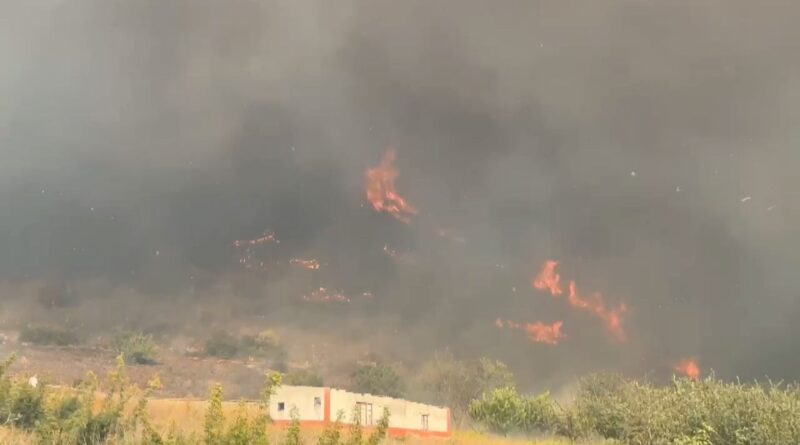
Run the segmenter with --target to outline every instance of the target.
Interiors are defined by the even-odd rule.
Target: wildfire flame
[[[354,301],[365,300],[373,300],[375,297],[373,293],[369,291],[365,291],[353,298],[340,291],[334,291],[324,287],[321,287],[301,296],[302,300],[311,303],[344,303],[348,304]]]
[[[307,294],[303,295],[302,298],[304,301],[316,303],[334,302],[341,303],[350,303],[352,299],[340,292],[330,291],[324,287],[320,287]]]
[[[389,149],[378,166],[368,169],[365,174],[365,189],[367,198],[376,212],[384,212],[389,214],[400,221],[406,223],[410,223],[410,216],[418,213],[418,210],[409,204],[397,191],[395,185],[395,181],[400,174],[394,165],[396,154],[393,149]]]
[[[543,291],[548,290],[554,297],[562,294],[563,292],[560,283],[560,275],[555,270],[558,265],[558,261],[547,260],[539,274],[533,279],[532,284],[534,288]]]
[[[294,258],[290,260],[290,264],[294,265],[310,270],[318,270],[320,267],[320,263],[315,259],[302,259]]]
[[[529,323],[524,326],[524,329],[528,335],[529,339],[535,342],[551,344],[556,345],[560,339],[566,336],[561,332],[561,328],[564,322],[556,321],[550,325],[547,325],[541,322]]]
[[[679,373],[691,379],[695,380],[699,379],[700,375],[700,370],[699,366],[695,360],[691,359],[683,359],[675,366],[674,370]]]
[[[274,232],[270,231],[265,231],[261,236],[253,239],[243,240],[235,240],[233,244],[235,248],[240,249],[240,256],[238,261],[245,269],[265,269],[265,261],[255,261],[256,253],[256,246],[262,245],[268,243],[280,244],[280,240],[276,236]]]
[[[598,293],[593,293],[589,298],[584,298],[578,294],[576,285],[574,281],[570,281],[569,288],[569,302],[571,306],[575,308],[589,311],[602,320],[613,337],[620,341],[626,340],[626,335],[622,325],[622,316],[627,310],[626,305],[620,304],[617,308],[611,309],[606,307],[602,294]]]
[[[503,319],[497,318],[494,324],[501,329],[505,328],[512,329],[521,329],[525,331],[529,339],[534,342],[555,345],[562,339],[566,337],[561,330],[563,323],[562,321],[557,321],[549,325],[538,321],[534,323],[527,323],[523,325],[506,319],[504,323]]]
[[[569,284],[568,302],[572,308],[587,311],[591,313],[602,320],[610,334],[619,341],[623,341],[627,338],[622,324],[624,315],[627,311],[627,305],[621,304],[615,308],[608,307],[601,293],[595,292],[586,298],[578,293],[576,282],[572,279]],[[532,285],[536,289],[549,292],[552,296],[557,297],[563,293],[560,276],[556,271],[558,261],[547,260],[541,270],[532,281]]]
[[[269,242],[280,243],[280,242],[276,237],[275,233],[271,231],[266,231],[259,237],[254,239],[246,240],[235,240],[232,244],[236,247],[248,246],[253,246]]]

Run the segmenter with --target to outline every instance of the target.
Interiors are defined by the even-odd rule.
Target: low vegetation
[[[762,445],[800,443],[800,389],[796,386],[726,383],[712,376],[700,381],[677,377],[670,385],[658,386],[627,379],[614,375],[592,375],[581,380],[574,402],[564,407],[556,403],[546,394],[534,397],[523,396],[511,387],[495,389],[471,404],[469,412],[472,418],[489,430],[501,434],[519,433],[526,434],[553,434],[575,439],[596,436],[632,445],[658,444],[705,445],[718,444],[743,445],[758,444]]]
[[[205,343],[205,353],[210,356],[226,359],[249,357],[260,358],[266,360],[275,368],[284,368],[285,364],[287,353],[278,336],[274,331],[266,330],[254,335],[245,335],[238,337],[224,331],[215,332]]]
[[[312,370],[306,369],[302,369],[300,370],[290,371],[283,376],[283,381],[286,385],[295,386],[310,386],[319,387],[324,386],[324,380],[320,375]]]
[[[443,403],[464,411],[464,424],[500,437],[550,438],[548,443],[582,443],[597,439],[609,444],[736,445],[771,445],[800,443],[800,387],[793,385],[727,383],[712,376],[699,380],[676,378],[667,385],[656,385],[611,374],[594,374],[581,379],[571,402],[559,404],[546,393],[535,396],[522,394],[513,386],[513,377],[502,363],[487,360],[459,361],[449,356],[438,356],[413,382]],[[241,403],[237,410],[223,410],[224,387],[216,384],[211,391],[200,430],[182,430],[178,425],[167,431],[154,427],[148,416],[148,399],[161,386],[157,377],[142,390],[131,383],[126,374],[125,357],[138,357],[125,351],[151,351],[149,337],[131,333],[120,340],[118,364],[104,384],[92,373],[73,388],[51,387],[26,376],[12,377],[9,372],[14,356],[0,364],[0,443],[72,445],[254,445],[316,443],[320,445],[378,445],[388,432],[388,411],[370,435],[361,428],[359,412],[353,413],[354,424],[343,427],[344,413],[338,413],[338,420],[320,432],[301,431],[296,412],[290,426],[276,435],[268,414],[269,399],[280,384],[321,386],[321,377],[309,369],[285,374],[269,373],[256,405]],[[362,365],[353,375],[356,390],[398,397],[405,389],[399,374],[389,364]],[[463,433],[451,443],[511,443],[480,436],[475,441],[463,439]],[[271,347],[280,344],[269,340]]]
[[[78,344],[78,336],[71,330],[53,326],[27,326],[20,331],[19,336],[19,341],[36,345],[49,346],[68,346]]]
[[[203,423],[202,434],[185,434],[173,427],[166,435],[153,427],[147,413],[147,405],[152,392],[160,388],[159,378],[153,379],[143,391],[128,380],[124,359],[120,354],[115,371],[110,373],[102,394],[98,378],[90,373],[78,387],[67,390],[60,390],[23,378],[13,379],[8,372],[16,357],[11,357],[0,365],[0,438],[5,443],[33,444],[54,445],[268,445],[271,441],[268,428],[271,421],[268,410],[270,398],[283,381],[279,373],[268,373],[255,414],[243,401],[231,419],[226,417],[223,408],[223,387],[216,384],[211,391]],[[354,423],[346,437],[342,432],[342,412],[335,423],[328,426],[317,439],[319,445],[377,445],[387,436],[390,414],[385,410],[372,434],[366,435],[360,425],[360,414],[355,410],[353,414]],[[296,411],[283,439],[281,445],[300,445],[305,443]]]

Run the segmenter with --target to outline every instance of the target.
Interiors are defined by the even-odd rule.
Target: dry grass
[[[182,434],[202,434],[204,417],[209,402],[201,400],[177,399],[155,399],[148,402],[148,409],[152,422],[157,429],[166,432],[174,425]],[[525,444],[532,445],[567,445],[572,443],[562,439],[542,439],[538,440],[507,438],[487,435],[473,431],[458,431],[450,439],[409,437],[404,439],[387,439],[384,443],[391,445],[519,445]],[[32,435],[19,431],[12,430],[0,427],[0,445],[33,445],[35,441]],[[227,419],[233,419],[239,408],[239,402],[223,402],[223,410]],[[303,432],[303,436],[308,444],[316,443],[320,429],[308,429]],[[280,443],[285,433],[276,427],[270,434],[273,438],[272,443]],[[255,414],[256,406],[249,402],[246,406],[248,413]]]

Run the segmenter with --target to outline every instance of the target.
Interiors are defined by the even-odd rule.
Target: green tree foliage
[[[385,364],[377,363],[379,364],[369,364],[359,367],[352,376],[352,385],[354,390],[358,392],[393,397],[401,397],[404,391],[405,386],[400,376],[392,366]]]
[[[303,445],[303,441],[301,435],[301,427],[299,417],[299,413],[296,407],[292,409],[291,414],[291,423],[288,429],[286,437],[282,445]]]
[[[680,378],[665,386],[656,386],[608,374],[589,375],[579,381],[579,388],[572,403],[563,408],[545,396],[525,397],[510,388],[498,389],[471,403],[469,412],[473,419],[492,431],[503,434],[514,433],[548,432],[574,439],[595,435],[632,445],[641,445],[659,443],[702,445],[714,444],[749,445],[760,444],[771,445],[800,443],[800,390],[797,386],[727,383],[711,377],[698,381]]]
[[[216,384],[212,387],[209,399],[209,405],[205,415],[204,425],[205,445],[224,445],[224,414],[222,405],[223,399],[223,388],[221,384]]]
[[[344,412],[339,411],[335,422],[326,426],[318,440],[317,445],[339,445],[342,436],[341,433],[341,427],[344,416]]]
[[[447,353],[440,353],[431,361],[424,366],[418,379],[419,385],[432,402],[450,407],[454,421],[458,424],[462,423],[471,402],[479,398],[485,393],[498,388],[514,386],[514,377],[505,364],[501,362],[483,358],[477,360],[461,361],[454,359],[452,355]]]
[[[366,442],[365,445],[378,445],[387,435],[389,426],[390,414],[388,408],[384,408],[382,415],[376,426],[375,430],[371,433]]]
[[[8,374],[8,370],[17,358],[13,355],[0,365],[0,423],[24,429],[29,429],[35,426],[44,414],[44,385],[31,386],[23,379],[15,381]]]

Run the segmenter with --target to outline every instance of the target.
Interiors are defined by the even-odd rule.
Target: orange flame
[[[295,265],[310,270],[318,270],[320,267],[320,263],[315,259],[302,259],[294,258],[290,260],[290,264]]]
[[[541,322],[537,322],[532,324],[526,324],[524,328],[530,340],[536,342],[556,345],[560,339],[566,336],[561,332],[561,328],[564,322],[556,321],[550,325],[547,325]]]
[[[614,309],[607,308],[601,293],[593,293],[589,298],[585,298],[579,295],[574,281],[570,281],[569,288],[569,302],[572,307],[589,311],[602,320],[613,337],[620,341],[625,341],[626,335],[622,325],[622,316],[627,310],[626,305],[622,304]]]
[[[541,322],[529,323],[524,325],[508,320],[503,321],[501,318],[496,318],[495,325],[502,330],[505,326],[509,329],[523,329],[531,341],[539,343],[543,343],[555,345],[562,339],[566,337],[560,330],[564,322],[558,321],[548,325]]]
[[[625,341],[626,334],[622,324],[624,315],[627,311],[627,305],[621,304],[615,308],[608,308],[601,293],[594,292],[590,297],[583,297],[578,293],[576,281],[570,281],[568,287],[568,301],[571,307],[590,312],[602,320],[613,337],[619,341]],[[561,278],[556,269],[559,263],[553,260],[546,261],[538,275],[532,279],[532,284],[535,289],[548,292],[556,298],[564,292],[561,286]]]
[[[534,288],[543,291],[548,290],[554,296],[560,295],[563,291],[560,284],[560,275],[555,270],[558,265],[558,261],[547,260],[539,274],[533,279],[532,284]]]
[[[699,379],[700,375],[700,370],[699,366],[695,360],[691,359],[683,359],[675,366],[674,370],[679,373],[691,379],[695,380]]]
[[[398,194],[395,185],[395,181],[400,174],[394,165],[396,154],[393,149],[389,149],[379,165],[373,168],[368,169],[365,174],[365,189],[367,198],[376,212],[385,212],[402,222],[406,223],[410,223],[410,216],[418,213],[418,210],[407,203],[405,199]]]

